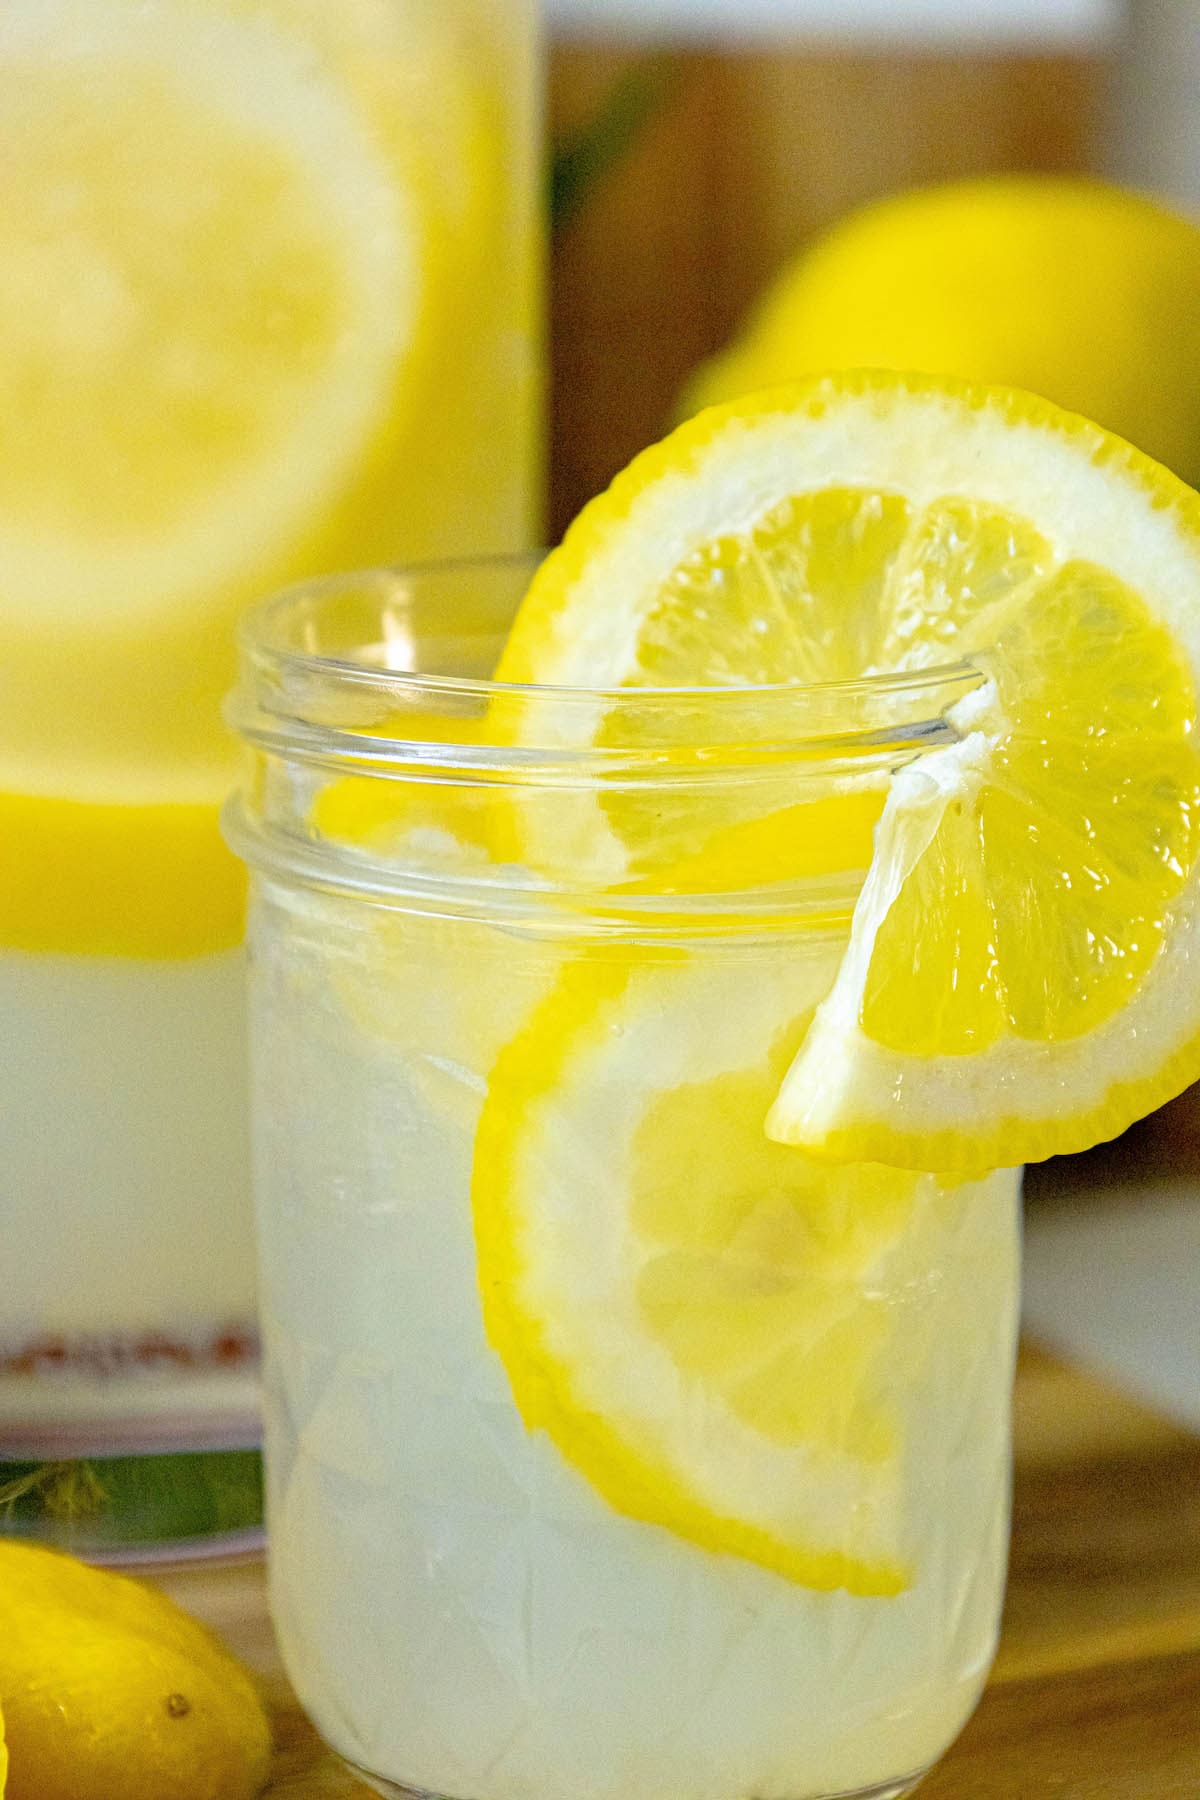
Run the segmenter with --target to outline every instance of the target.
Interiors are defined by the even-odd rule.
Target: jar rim
[[[716,872],[705,865],[706,845],[723,832],[860,790],[880,794],[902,765],[962,738],[954,705],[988,679],[984,665],[965,662],[829,682],[658,688],[533,686],[490,679],[536,559],[507,557],[348,572],[298,584],[261,603],[242,624],[239,685],[226,711],[252,753],[224,815],[227,840],[257,871],[280,882],[430,914],[571,934],[722,935],[796,929],[842,930],[871,856],[860,831],[834,831],[828,865],[775,859],[739,860]],[[648,857],[631,866],[618,818],[642,819]]]
[[[679,686],[524,684],[498,680],[467,667],[412,667],[419,657],[412,630],[392,630],[397,619],[441,595],[492,593],[518,602],[540,557],[519,554],[382,567],[329,575],[291,585],[249,609],[239,628],[240,680],[226,707],[231,725],[256,748],[367,774],[401,775],[413,765],[476,778],[484,771],[532,780],[549,771],[578,778],[628,776],[637,768],[667,782],[678,774],[693,782],[701,764],[712,774],[835,752],[849,759],[935,747],[959,737],[946,716],[951,706],[987,678],[978,663],[967,660],[828,681]],[[331,617],[349,601],[356,617],[377,622],[377,636],[334,649]],[[486,631],[486,602],[474,638],[503,642],[503,630]],[[457,718],[474,723],[457,735],[450,727]],[[596,742],[595,721],[604,715],[603,742]],[[478,729],[481,718],[496,724],[491,733]]]

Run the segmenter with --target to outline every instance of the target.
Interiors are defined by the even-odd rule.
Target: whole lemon
[[[944,373],[1031,389],[1110,428],[1194,482],[1200,481],[1200,227],[1140,195],[1094,179],[999,175],[931,187],[892,196],[853,212],[791,262],[775,280],[736,344],[697,372],[684,396],[684,412],[810,372],[857,366]]]
[[[0,1538],[0,1698],[5,1720],[9,1761],[8,1800],[252,1800],[267,1779],[270,1759],[270,1725],[249,1675],[208,1630],[160,1594],[127,1578],[86,1566],[69,1556]]]

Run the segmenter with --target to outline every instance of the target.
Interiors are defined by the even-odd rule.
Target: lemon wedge
[[[160,1593],[126,1577],[86,1566],[68,1556],[15,1541],[0,1541],[0,1675],[11,1758],[9,1800],[108,1800],[117,1791],[133,1800],[155,1800],[168,1793],[183,1800],[251,1800],[267,1781],[271,1758],[271,1727],[252,1677],[214,1635]]]
[[[935,1355],[963,1368],[978,1354],[978,1319],[941,1275],[950,1256],[973,1256],[978,1280],[1011,1279],[1003,1216],[986,1183],[945,1191],[934,1178],[883,1168],[829,1169],[765,1139],[761,1119],[837,961],[838,943],[817,937],[788,963],[735,956],[598,957],[573,963],[495,1062],[476,1138],[473,1199],[484,1321],[528,1428],[546,1430],[563,1456],[621,1513],[668,1529],[707,1551],[740,1556],[810,1588],[893,1595],[910,1584],[920,1520],[913,1516],[908,1406]]]
[[[1200,658],[1200,500],[1172,475],[1101,429],[1025,393],[892,373],[852,373],[807,381],[710,410],[637,459],[584,513],[533,581],[500,668],[508,679],[636,685],[807,683],[970,660],[977,680],[944,714],[956,740],[926,753],[899,751],[846,955],[769,1113],[770,1134],[827,1158],[948,1171],[1006,1166],[1081,1147],[1116,1132],[1200,1075],[1200,892],[1200,758],[1195,735]],[[598,738],[606,719],[599,706],[578,727]]]

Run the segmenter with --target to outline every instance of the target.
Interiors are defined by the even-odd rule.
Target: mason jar
[[[270,1588],[282,1653],[297,1693],[333,1747],[386,1791],[477,1800],[790,1800],[907,1793],[956,1735],[975,1703],[993,1656],[1005,1569],[1017,1280],[1018,1172],[958,1184],[875,1166],[825,1167],[765,1137],[768,1106],[841,955],[890,773],[947,737],[946,709],[976,677],[960,667],[819,688],[616,690],[524,688],[488,680],[531,567],[521,560],[339,577],[284,593],[250,617],[233,715],[249,755],[225,828],[251,869],[251,1021],[257,1218],[266,1367]]]

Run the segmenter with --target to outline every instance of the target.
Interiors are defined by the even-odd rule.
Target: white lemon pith
[[[770,1113],[771,1134],[831,1158],[952,1171],[1004,1166],[1079,1147],[1115,1132],[1200,1074],[1200,964],[1194,954],[1200,765],[1194,733],[1200,652],[1200,501],[1176,479],[1116,438],[1029,395],[893,374],[847,374],[798,384],[709,411],[639,458],[584,514],[533,582],[500,669],[510,679],[643,685],[809,682],[972,660],[979,682],[947,715],[958,742],[898,761],[846,957]]]
[[[905,1402],[922,1378],[932,1331],[948,1329],[939,1288],[967,1191],[945,1192],[933,1178],[882,1168],[828,1169],[764,1138],[762,1114],[836,960],[837,944],[813,942],[784,970],[710,956],[633,962],[602,958],[573,965],[496,1062],[477,1135],[473,1200],[485,1321],[528,1427],[542,1429],[618,1511],[668,1528],[705,1549],[744,1557],[808,1586],[887,1595],[907,1586],[913,1520],[906,1517]]]

